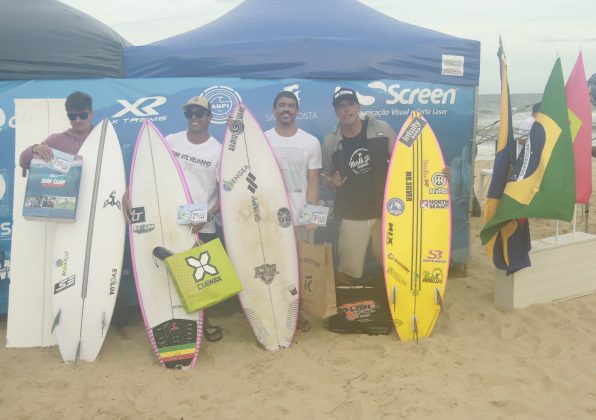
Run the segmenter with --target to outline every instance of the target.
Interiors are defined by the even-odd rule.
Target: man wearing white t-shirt
[[[194,204],[207,204],[209,220],[203,224],[193,226],[193,232],[198,233],[202,241],[206,242],[216,238],[216,233],[214,216],[219,212],[218,185],[218,176],[222,144],[209,134],[208,127],[212,118],[210,102],[205,98],[200,96],[194,96],[183,107],[188,126],[187,130],[168,135],[166,139],[172,149],[186,180]]]
[[[208,221],[197,225],[193,225],[191,229],[193,233],[198,233],[201,240],[205,243],[216,238],[215,216],[219,213],[218,182],[218,177],[222,145],[213,137],[209,133],[209,125],[212,118],[211,105],[205,97],[195,96],[188,100],[183,107],[188,126],[187,130],[168,135],[166,138],[176,157],[183,173],[194,204],[206,204],[208,209]],[[205,312],[205,326],[204,330],[205,338],[209,341],[217,341],[223,337],[221,328],[209,323],[208,308]]]
[[[282,91],[276,95],[273,104],[273,112],[276,118],[275,127],[265,132],[272,148],[283,176],[287,191],[289,195],[293,222],[297,240],[307,240],[307,232],[316,229],[316,225],[311,223],[304,225],[299,222],[300,213],[306,204],[318,205],[320,195],[319,178],[322,165],[321,147],[317,138],[298,128],[295,123],[299,108],[298,99],[295,94],[289,91]],[[304,333],[310,329],[310,323],[300,314],[298,325]]]
[[[297,127],[295,122],[299,109],[299,104],[296,95],[289,91],[282,91],[276,95],[273,104],[273,112],[276,118],[275,127],[265,132],[279,164],[291,202],[292,217],[298,240],[307,240],[307,230],[314,230],[317,226],[313,224],[304,225],[299,222],[300,213],[306,204],[318,205],[320,195],[319,180],[322,165],[321,160],[321,147],[317,138]]]

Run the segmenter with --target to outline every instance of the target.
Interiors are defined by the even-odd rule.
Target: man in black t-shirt
[[[333,105],[339,122],[335,130],[326,136],[322,149],[323,167],[323,176],[329,189],[336,189],[335,208],[336,219],[340,220],[338,244],[338,254],[337,281],[338,285],[354,284],[356,279],[362,277],[366,251],[370,241],[376,261],[381,261],[381,219],[385,181],[388,165],[396,135],[394,131],[387,123],[368,115],[364,118],[360,118],[360,106],[356,92],[348,88],[341,88],[333,95]]]

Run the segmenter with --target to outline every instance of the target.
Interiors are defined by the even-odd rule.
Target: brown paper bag
[[[303,241],[299,241],[300,282],[301,304],[303,309],[307,312],[317,317],[324,318],[337,314],[333,260],[332,248],[331,244],[316,244]]]

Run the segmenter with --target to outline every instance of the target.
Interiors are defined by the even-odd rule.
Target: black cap
[[[349,99],[355,102],[355,103],[359,103],[358,98],[356,93],[353,89],[341,87],[334,93],[333,98],[333,106],[335,107],[339,101],[346,99]]]

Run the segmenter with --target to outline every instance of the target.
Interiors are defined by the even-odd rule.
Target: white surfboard
[[[27,221],[22,215],[26,183],[27,179],[23,175],[19,163],[20,154],[27,147],[45,140],[50,134],[63,131],[70,126],[64,107],[65,99],[15,99],[16,132],[15,137],[15,166],[13,212],[10,285],[6,343],[6,347],[26,347],[51,346],[57,343],[55,336],[50,332],[53,320],[51,303],[52,289],[51,275],[52,265],[52,251],[55,222]]]
[[[83,159],[83,164],[75,223],[57,223],[54,235],[52,281],[53,326],[63,360],[67,362],[85,361],[92,362],[96,359],[107,333],[116,300],[121,273],[125,236],[125,224],[121,207],[121,199],[125,191],[126,185],[123,159],[117,135],[111,123],[106,118],[95,127],[83,144],[79,152]]]
[[[296,240],[291,220],[289,201],[282,176],[270,145],[258,124],[244,104],[238,104],[231,113],[233,119],[227,130],[223,147],[220,174],[220,189],[221,211],[227,251],[243,285],[243,290],[239,295],[244,311],[259,342],[269,351],[290,347],[295,333],[299,308],[299,279]]]
[[[177,224],[177,212],[178,206],[190,203],[191,198],[183,176],[166,141],[153,124],[147,121],[142,125],[136,145],[131,168],[129,191],[132,211],[129,233],[132,261],[139,301],[148,335],[154,351],[163,366],[176,369],[191,369],[196,363],[202,339],[203,311],[187,314],[183,308],[174,285],[169,277],[164,263],[153,256],[153,250],[157,247],[163,247],[175,253],[190,249],[195,244],[195,237],[190,234],[189,227]]]

